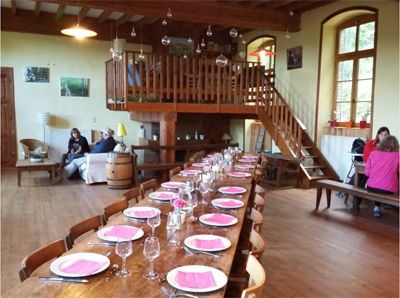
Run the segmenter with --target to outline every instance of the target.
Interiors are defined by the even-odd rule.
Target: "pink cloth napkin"
[[[176,281],[180,287],[189,288],[202,289],[206,288],[215,287],[216,285],[213,275],[211,271],[201,272],[187,272],[177,271],[176,280]]]
[[[242,192],[242,188],[236,187],[226,187],[222,189],[225,192],[235,193],[239,193]]]
[[[255,166],[244,164],[239,164],[241,165],[237,165],[236,168],[245,169],[253,169],[254,167]]]
[[[168,188],[178,188],[180,184],[174,183],[166,183],[162,185],[165,187]]]
[[[181,174],[192,175],[199,172],[200,171],[194,170],[183,170],[180,172]]]
[[[213,215],[207,218],[206,221],[215,223],[220,224],[227,224],[231,223],[234,219],[234,217],[228,215],[222,214],[213,214]]]
[[[157,215],[157,212],[153,210],[149,210],[151,211],[133,211],[132,214],[134,217],[145,218],[149,218],[153,217]]]
[[[241,207],[242,205],[242,204],[233,200],[227,200],[229,201],[224,201],[218,202],[218,205],[225,207]]]
[[[221,249],[225,248],[225,247],[221,239],[214,239],[210,240],[204,239],[199,239],[195,238],[192,243],[195,248],[204,249]]]
[[[174,197],[173,194],[165,193],[156,193],[158,194],[154,195],[156,198],[163,199],[172,199]]]
[[[237,177],[244,177],[248,176],[244,173],[240,172],[233,172],[229,173],[230,176]]]
[[[75,261],[75,262],[68,266],[59,270],[65,273],[77,274],[86,275],[91,274],[95,272],[107,263],[105,262],[100,262],[81,259],[79,259]]]
[[[122,238],[129,239],[136,235],[136,234],[139,229],[135,227],[113,226],[109,231],[108,231],[104,234],[105,236]]]
[[[256,156],[244,156],[241,158],[246,159],[258,159],[258,157]]]

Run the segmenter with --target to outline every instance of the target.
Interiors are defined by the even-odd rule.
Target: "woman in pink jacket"
[[[399,143],[395,136],[388,136],[381,142],[380,142],[376,150],[370,153],[369,157],[366,164],[365,173],[368,178],[367,183],[367,187],[368,191],[390,194],[398,193],[399,189]],[[373,213],[374,217],[381,217],[382,215],[380,207],[382,203],[375,202]]]

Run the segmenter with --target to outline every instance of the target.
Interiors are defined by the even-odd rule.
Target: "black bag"
[[[352,144],[351,152],[354,153],[362,154],[364,150],[365,142],[360,138],[358,138],[354,140]],[[363,161],[362,156],[356,156],[354,160],[360,162],[362,162]]]

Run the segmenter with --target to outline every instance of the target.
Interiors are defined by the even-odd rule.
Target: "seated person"
[[[366,142],[363,153],[363,161],[366,163],[371,152],[375,150],[379,144],[381,142],[388,136],[390,135],[390,132],[388,128],[386,127],[382,127],[378,129],[375,139],[371,139]]]
[[[81,136],[80,132],[77,128],[73,128],[71,131],[68,146],[68,151],[67,153],[62,155],[62,158],[60,164],[60,166],[62,169],[65,165],[66,158],[70,163],[74,159],[79,158],[84,156],[84,154],[90,152],[89,144],[88,143],[86,138],[82,136]]]
[[[113,137],[114,133],[114,131],[110,128],[106,128],[101,131],[102,136],[101,140],[95,143],[95,147],[94,148],[90,153],[105,153],[113,151],[113,150],[116,145],[116,143]],[[86,156],[72,160],[72,162],[65,167],[62,176],[64,178],[69,178],[82,164],[86,163]]]
[[[365,169],[365,173],[368,178],[367,183],[367,188],[369,191],[381,193],[391,194],[398,193],[399,187],[399,180],[398,176],[399,170],[399,144],[397,139],[393,136],[387,136],[369,156]],[[374,217],[380,217],[382,216],[380,207],[381,203],[376,201],[373,211]]]

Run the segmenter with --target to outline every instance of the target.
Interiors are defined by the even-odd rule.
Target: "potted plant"
[[[331,126],[329,127],[336,127],[337,125],[337,118],[336,120],[337,112],[335,111],[333,111],[334,116],[335,114],[334,118],[336,119],[330,120],[328,121],[329,125]]]
[[[32,152],[30,155],[30,161],[33,162],[42,162],[43,160],[43,155],[42,153]]]
[[[369,111],[368,111],[362,116],[362,120],[360,122],[360,128],[367,128],[367,120],[369,115]]]

